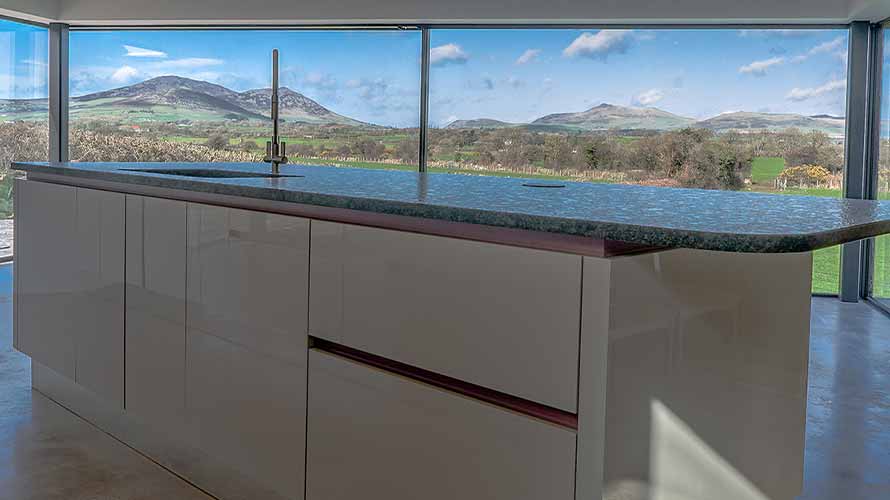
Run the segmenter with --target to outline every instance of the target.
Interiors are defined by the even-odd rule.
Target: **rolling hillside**
[[[128,86],[72,98],[70,108],[72,118],[117,121],[132,123],[156,121],[173,122],[187,121],[268,120],[271,103],[271,89],[256,89],[238,92],[217,84],[175,76],[161,76]],[[690,127],[705,128],[717,132],[738,131],[745,132],[782,130],[789,128],[821,131],[833,137],[844,137],[845,118],[835,116],[745,112],[725,113],[699,121],[652,107],[630,107],[603,103],[580,112],[550,114],[526,123],[512,123],[490,118],[459,119],[444,125],[445,129],[494,129],[518,127],[547,132],[625,130],[641,130],[664,131]],[[373,126],[334,112],[302,94],[285,87],[280,90],[281,116],[286,122],[359,126]],[[47,112],[47,99],[0,99],[0,120],[44,120]]]
[[[443,128],[450,129],[483,129],[506,128],[518,126],[519,124],[511,123],[493,119],[484,119],[462,120],[456,120],[448,124]]]
[[[781,130],[789,128],[796,128],[804,130],[818,130],[832,136],[843,136],[844,132],[845,120],[841,117],[835,117],[827,115],[807,116],[792,114],[758,113],[748,112],[735,112],[722,114],[697,122],[695,126],[721,132],[733,130],[738,131],[748,131]]]
[[[207,121],[230,120],[267,120],[270,112],[271,89],[259,89],[237,92],[216,84],[174,76],[162,76],[129,86],[72,98],[70,111],[73,118],[110,119],[126,117],[128,121],[171,121],[186,120]],[[369,125],[365,123],[337,114],[305,96],[285,87],[279,90],[281,118],[286,121],[318,124]]]
[[[665,130],[682,128],[693,124],[695,120],[677,115],[655,108],[626,107],[603,103],[585,111],[574,113],[560,113],[547,115],[532,121],[529,125],[536,126],[547,125],[574,128],[587,131],[617,129],[633,130],[638,129]]]
[[[626,107],[604,103],[582,112],[549,114],[526,124],[513,124],[486,118],[453,121],[445,127],[449,129],[464,128],[501,128],[515,126],[521,126],[541,131],[554,130],[598,131],[609,130],[652,130],[659,131],[672,130],[688,127],[705,128],[716,132],[739,131],[743,132],[764,131],[775,131],[790,128],[821,131],[833,137],[840,137],[844,136],[845,118],[828,115],[807,116],[795,114],[744,112],[725,113],[703,120],[698,121],[655,108]]]

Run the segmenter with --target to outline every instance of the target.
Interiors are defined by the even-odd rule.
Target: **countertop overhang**
[[[537,232],[628,243],[640,248],[684,248],[753,253],[805,252],[883,234],[890,233],[890,202],[739,192],[543,180],[302,165],[283,165],[281,173],[303,177],[257,178],[198,178],[121,169],[167,170],[177,168],[269,172],[269,165],[253,163],[142,163],[14,162],[12,167],[36,176],[47,175],[195,192],[214,195],[299,204],[309,206],[461,224]],[[558,185],[563,187],[532,187],[537,184]]]

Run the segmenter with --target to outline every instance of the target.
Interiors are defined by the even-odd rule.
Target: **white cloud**
[[[122,45],[126,51],[126,57],[139,57],[162,58],[167,58],[167,53],[161,51],[128,45]]]
[[[463,64],[467,62],[469,57],[458,44],[450,43],[441,46],[435,47],[430,50],[430,64],[433,65],[459,64]]]
[[[810,49],[809,54],[814,55],[822,53],[831,53],[843,49],[845,46],[845,37],[838,37],[833,40],[820,44]]]
[[[136,78],[140,74],[138,70],[130,66],[125,65],[119,68],[113,72],[110,78],[113,82],[120,84],[126,83],[131,81]]]
[[[569,57],[574,57],[578,56],[588,58],[605,60],[609,54],[616,53],[624,53],[630,45],[630,30],[602,30],[594,34],[587,32],[583,33],[578,37],[568,46],[563,51],[564,56]]]
[[[759,61],[755,61],[747,65],[739,67],[738,72],[744,74],[752,74],[758,76],[763,76],[769,68],[783,64],[785,62],[785,58],[781,57],[775,57],[768,59]]]
[[[302,85],[328,91],[338,89],[338,83],[336,78],[329,74],[317,72],[311,72],[305,76],[302,81]]]
[[[827,53],[832,54],[846,62],[846,42],[844,37],[838,37],[834,39],[817,45],[813,47],[804,54],[793,57],[791,62],[799,63],[804,61],[813,56]]]
[[[781,38],[805,38],[813,35],[813,31],[805,29],[744,29],[739,31],[739,35],[743,37],[755,36],[758,37]]]
[[[793,88],[786,96],[786,98],[792,101],[798,102],[822,96],[834,92],[842,90],[846,88],[846,81],[842,79],[830,81],[818,87],[806,88]]]
[[[527,64],[536,61],[538,57],[542,51],[541,49],[528,49],[522,53],[516,61],[515,64],[520,65]]]
[[[47,67],[49,65],[46,61],[34,59],[25,59],[20,62],[23,64],[31,66],[43,67]]]
[[[662,100],[665,96],[663,91],[656,88],[654,88],[641,93],[634,98],[634,104],[642,106],[650,106]]]

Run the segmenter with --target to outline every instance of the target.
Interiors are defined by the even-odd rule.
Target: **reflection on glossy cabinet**
[[[123,407],[124,373],[124,296],[125,194],[111,192],[77,188],[76,227],[77,234],[69,262],[76,274],[75,279],[83,291],[81,304],[75,321],[78,326],[76,374],[75,381],[118,407]]]
[[[313,220],[311,269],[310,330],[311,335],[570,412],[576,411],[580,306],[581,256]]]
[[[15,243],[15,347],[37,362],[73,380],[75,376],[76,343],[79,326],[71,319],[77,317],[79,289],[71,262],[70,250],[77,232],[77,188],[73,187],[16,179],[15,184],[15,208],[17,229]]]
[[[310,350],[310,378],[307,456],[307,500],[385,500],[421,498],[427,500],[481,499],[492,500],[569,500],[574,499],[575,431],[536,420],[315,350]]]
[[[115,405],[123,405],[124,289],[124,194],[19,180],[16,184],[16,204],[20,211],[16,261],[16,337],[17,347],[38,362],[73,380]]]
[[[301,218],[188,203],[187,268],[186,411],[199,448],[230,464],[286,498],[302,498],[304,483],[305,420],[309,242],[309,221]]]
[[[126,315],[126,409],[157,426],[177,421],[183,417],[185,401],[186,273],[186,203],[180,201],[128,195],[126,215],[126,276],[127,292]]]

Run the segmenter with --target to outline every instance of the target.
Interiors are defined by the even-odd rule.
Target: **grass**
[[[890,235],[885,235],[875,239],[875,255],[872,296],[879,298],[890,298]]]
[[[752,162],[752,166],[751,179],[753,184],[760,185],[767,185],[772,186],[773,182],[785,167],[785,162],[783,158],[769,157],[757,157]]]

